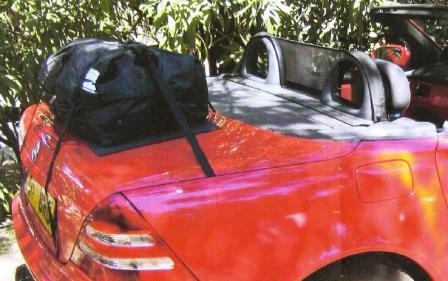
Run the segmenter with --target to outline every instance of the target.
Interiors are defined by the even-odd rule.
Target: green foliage
[[[369,8],[379,4],[381,0],[360,0],[342,1],[320,0],[297,1],[289,0],[227,0],[223,1],[215,0],[202,1],[198,0],[147,0],[140,4],[139,9],[145,16],[143,20],[145,33],[149,40],[157,43],[162,47],[181,52],[194,53],[202,60],[207,59],[211,67],[210,72],[214,74],[235,70],[235,63],[241,58],[244,46],[253,34],[262,31],[266,31],[277,36],[289,38],[307,42],[335,47],[368,49],[371,44],[368,34],[371,28],[368,17]]]
[[[325,45],[338,48],[368,50],[373,42],[369,38],[369,33],[373,28],[369,19],[369,11],[371,7],[380,5],[382,1],[376,0],[354,0],[348,1],[310,0],[307,5],[297,6],[296,15],[294,22],[299,24],[297,37],[301,41],[317,44]]]
[[[14,193],[13,193],[17,188],[14,186],[8,186],[4,183],[0,181],[0,216],[2,217],[9,213],[10,211],[10,202],[12,198]]]
[[[234,70],[236,61],[242,56],[243,47],[247,42],[251,34],[261,31],[275,32],[279,26],[292,26],[291,9],[284,0],[204,0],[171,0],[149,0],[141,3],[139,9],[144,16],[143,25],[145,31],[144,36],[164,48],[185,53],[193,53],[203,60],[207,59],[210,66],[210,72],[214,74],[221,71],[229,71]]]
[[[9,214],[10,210],[10,206],[11,200],[14,194],[19,188],[20,178],[19,170],[12,156],[6,154],[4,150],[0,149],[0,222]]]

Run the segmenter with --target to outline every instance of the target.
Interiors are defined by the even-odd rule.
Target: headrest
[[[375,61],[376,65],[380,71],[383,79],[384,87],[386,91],[387,106],[387,112],[390,113],[399,112],[405,109],[409,105],[411,96],[409,82],[404,72],[400,67],[393,63],[384,60],[376,59]]]
[[[333,62],[321,93],[321,102],[340,111],[344,112],[363,119],[370,120],[374,122],[385,121],[387,117],[385,105],[385,93],[383,83],[383,79],[379,70],[375,64],[365,53],[358,51],[354,51],[340,56]],[[343,85],[346,77],[348,81],[352,92],[351,96],[348,100],[343,98],[341,100]]]

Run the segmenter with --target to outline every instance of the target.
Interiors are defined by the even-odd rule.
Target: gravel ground
[[[24,264],[24,260],[16,242],[12,222],[11,220],[6,220],[5,222],[1,222],[2,218],[0,220],[0,281],[11,281],[15,280],[15,271],[18,266]],[[4,184],[5,183],[20,183],[20,176],[14,163],[14,156],[11,149],[0,146],[0,176]],[[14,193],[14,190],[10,191]]]
[[[7,221],[0,226],[0,281],[13,281],[15,276],[15,271],[18,266],[24,263],[24,261],[15,239],[13,227],[11,221]]]

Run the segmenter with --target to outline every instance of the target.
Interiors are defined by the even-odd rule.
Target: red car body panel
[[[79,231],[86,217],[98,203],[116,192],[150,186],[203,178],[204,176],[192,153],[187,153],[190,149],[185,139],[178,139],[142,147],[102,157],[97,156],[84,142],[73,136],[66,136],[55,165],[53,180],[49,187],[49,193],[58,198],[58,223],[65,227],[58,229],[61,261],[68,261]],[[248,171],[324,160],[343,156],[352,151],[357,144],[353,142],[319,141],[289,137],[253,127],[236,120],[232,120],[218,115],[211,114],[210,119],[221,128],[208,133],[198,135],[198,139],[213,166],[217,175],[224,175]],[[46,175],[50,157],[58,136],[51,125],[45,125],[42,120],[52,119],[48,107],[44,104],[40,104],[35,113],[35,108],[31,107],[23,114],[26,119],[31,113],[35,116],[30,125],[29,131],[22,149],[22,159],[24,171],[31,174],[42,186]],[[43,145],[34,163],[30,158],[31,152],[45,135],[50,136],[47,147]],[[36,220],[35,225],[47,244],[52,245],[52,240]]]
[[[314,140],[285,136],[258,128],[212,113],[209,118],[221,129],[199,135],[198,138],[218,176],[214,178],[205,178],[189,151],[185,140],[179,139],[101,157],[96,156],[83,142],[72,136],[68,136],[57,159],[50,193],[59,198],[58,223],[65,227],[58,229],[60,250],[59,261],[53,257],[47,266],[49,271],[72,270],[73,265],[69,259],[84,219],[98,203],[114,193],[122,192],[197,278],[204,280],[296,280],[305,277],[323,266],[348,255],[370,251],[383,251],[396,253],[409,257],[428,271],[435,280],[442,280],[446,273],[448,242],[446,235],[448,216],[436,163],[437,139],[426,139],[352,142],[342,141]],[[33,107],[25,112],[24,119],[30,119],[29,115],[34,114],[22,152],[23,168],[43,184],[48,163],[45,161],[57,136],[52,125],[45,125],[41,114],[36,114]],[[18,235],[18,241],[37,280],[49,280],[26,246],[30,237]],[[437,156],[441,180],[447,189],[448,181],[443,170],[448,160],[448,141],[442,137]],[[43,148],[34,163],[30,158],[31,151],[42,133],[51,135],[50,149]],[[51,240],[35,222],[30,222],[44,240]],[[50,114],[46,105],[41,103],[36,110],[46,115]],[[15,222],[20,215],[17,201],[14,206]],[[24,224],[16,223],[16,232],[24,232]],[[51,256],[53,249],[42,246],[47,256]],[[148,160],[147,155],[157,159],[157,163]],[[33,212],[24,205],[24,212]]]
[[[446,207],[434,161],[434,153],[437,143],[434,139],[413,141],[384,141],[362,143],[351,155],[343,158],[243,174],[175,184],[125,192],[125,194],[170,246],[201,280],[300,280],[321,267],[342,257],[367,251],[389,251],[411,257],[430,272],[435,280],[442,280],[446,272],[447,257],[444,249],[448,247],[446,233],[448,222]],[[357,177],[357,170],[372,163],[380,163],[369,172],[380,176],[369,182],[375,202],[369,203],[362,202],[357,191],[362,175]],[[387,170],[394,176],[387,163],[398,159],[408,164],[410,168],[409,173],[396,172],[395,176],[401,176],[402,186],[384,176]],[[375,188],[388,189],[403,189],[398,197],[386,192],[383,200],[378,200]]]
[[[14,226],[17,240],[20,248],[23,252],[28,267],[32,273],[33,277],[37,280],[64,280],[83,281],[92,280],[78,266],[71,261],[65,262],[60,261],[41,239],[41,236],[34,232],[28,214],[24,207],[23,193],[16,195],[13,204],[13,212]],[[145,280],[196,280],[188,270],[178,263],[175,270],[171,271],[145,272],[117,272],[113,280],[134,280],[139,277]],[[101,276],[101,272],[97,272],[97,276]]]
[[[63,280],[86,281],[90,279],[78,266],[71,262],[61,263],[53,254],[43,242],[38,234],[34,231],[24,208],[22,199],[18,193],[13,201],[12,211],[14,222],[14,227],[17,241],[22,252],[28,267],[31,271],[35,279],[40,280]]]

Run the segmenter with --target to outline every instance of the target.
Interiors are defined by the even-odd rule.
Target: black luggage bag
[[[70,131],[89,142],[102,147],[107,147],[136,140],[149,135],[156,135],[175,130],[179,127],[166,99],[156,84],[159,82],[169,88],[168,94],[173,97],[190,127],[199,126],[205,122],[208,112],[208,92],[204,71],[201,65],[193,56],[177,54],[134,42],[124,43],[94,39],[86,39],[73,42],[49,57],[44,63],[39,74],[39,80],[57,118],[66,123]]]

